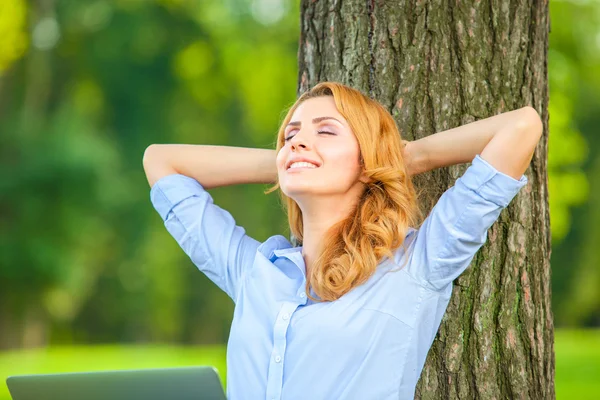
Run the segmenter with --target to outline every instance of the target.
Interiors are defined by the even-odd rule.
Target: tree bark
[[[544,133],[526,175],[530,182],[515,198],[488,232],[488,239],[467,270],[454,284],[453,295],[439,331],[429,352],[416,392],[416,399],[466,398],[471,399],[555,398],[554,381],[553,319],[551,308],[550,261],[551,248],[547,183],[548,107],[547,52],[550,23],[548,1],[518,0],[445,1],[303,0],[301,4],[301,32],[299,46],[299,94],[321,81],[339,81],[360,90],[381,102],[394,116],[404,138],[411,140],[527,105],[533,106],[540,114],[544,123]],[[426,201],[431,205],[469,166],[458,165],[437,170],[415,177],[415,185],[427,188]]]

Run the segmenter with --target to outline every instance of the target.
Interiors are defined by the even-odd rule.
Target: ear
[[[359,181],[365,184],[367,184],[372,181],[371,180],[363,170],[359,178]]]
[[[370,182],[371,181],[369,177],[366,175],[365,170],[364,160],[362,154],[363,153],[359,153],[359,163],[361,170],[361,174],[359,177],[359,181],[366,184]]]

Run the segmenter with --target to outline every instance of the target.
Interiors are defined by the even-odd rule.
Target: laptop
[[[7,378],[6,382],[13,400],[150,400],[227,400],[216,369],[210,366],[191,367],[157,369],[125,370],[89,372],[12,376]]]

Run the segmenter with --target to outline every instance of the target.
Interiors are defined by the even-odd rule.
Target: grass
[[[559,329],[555,331],[556,391],[558,400],[576,399],[581,400],[600,399],[600,330],[565,330]]]
[[[217,368],[224,386],[226,381],[225,347],[221,346],[187,347],[159,345],[161,346],[102,346],[56,347],[44,349],[32,349],[0,353],[0,378],[3,383],[9,375],[128,369],[159,368],[200,365],[210,365]],[[597,399],[600,392],[600,330],[559,330],[555,331],[556,377],[556,391],[558,400],[579,399],[577,400]],[[6,384],[2,383],[0,387],[0,400],[11,400]]]
[[[11,400],[5,381],[9,375],[27,374],[114,370],[176,367],[208,365],[216,367],[225,388],[226,381],[225,346],[186,347],[161,345],[157,346],[91,346],[69,347],[53,347],[45,349],[33,349],[0,353],[0,400]]]

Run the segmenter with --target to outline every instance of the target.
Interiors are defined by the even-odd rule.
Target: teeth
[[[311,163],[307,162],[293,162],[288,169],[297,168],[307,167],[308,168],[317,168],[317,166]]]

